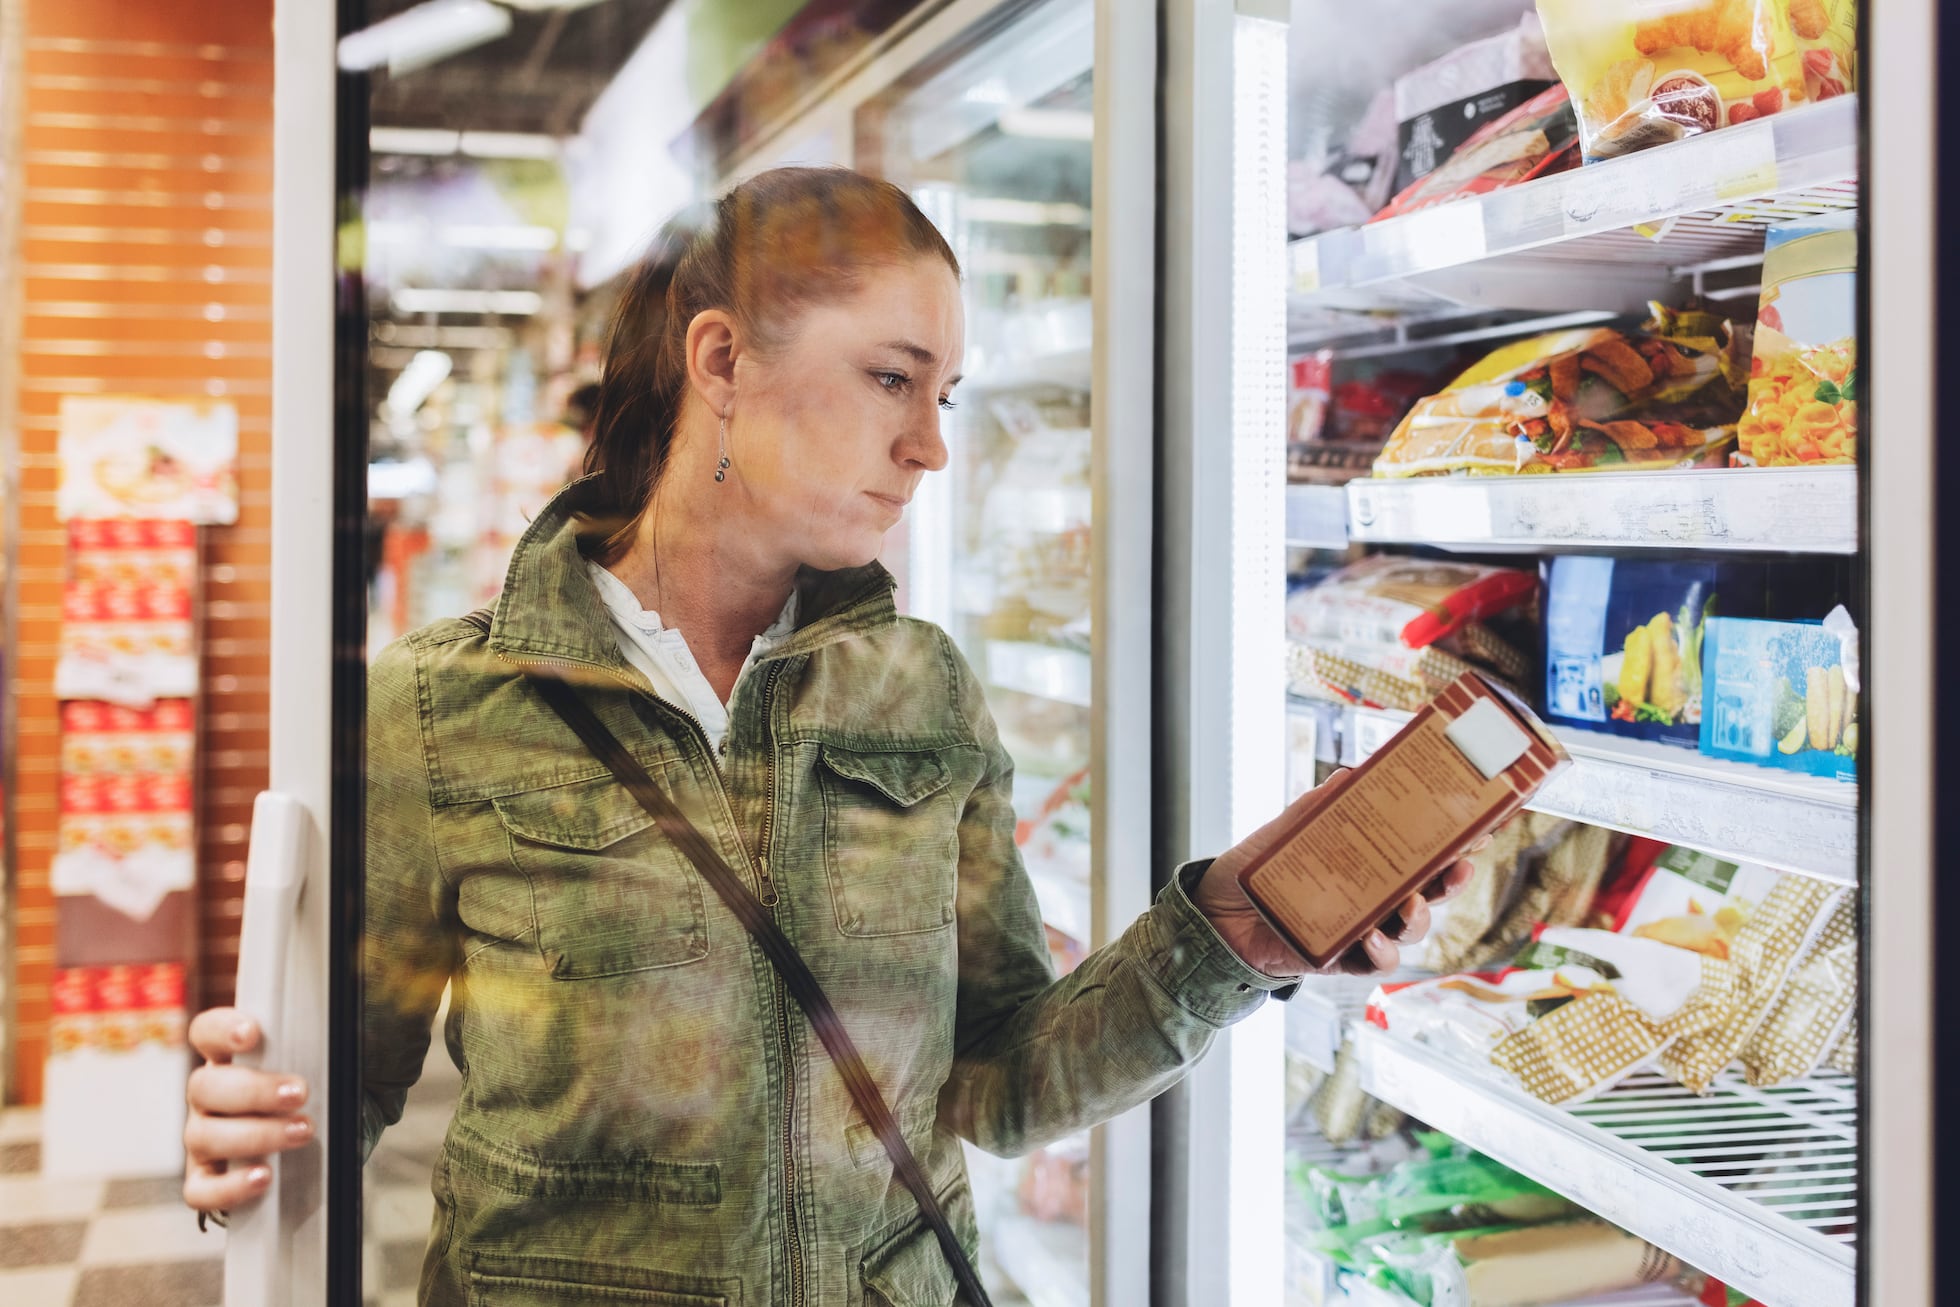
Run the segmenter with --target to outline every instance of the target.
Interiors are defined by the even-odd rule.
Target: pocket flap
[[[511,833],[539,844],[579,850],[601,850],[654,825],[655,821],[613,776],[607,776],[494,798],[492,803],[502,823]]]
[[[861,1266],[863,1286],[876,1292],[889,1307],[954,1307],[958,1293],[957,1280],[933,1230],[920,1218],[895,1238],[866,1255]],[[952,1227],[970,1251],[975,1246],[974,1219],[970,1191],[960,1182],[948,1193],[940,1194],[941,1204]]]
[[[938,753],[931,751],[903,752],[863,752],[826,744],[821,745],[820,757],[823,765],[840,777],[868,785],[901,807],[909,807],[947,787],[949,778],[945,765]]]

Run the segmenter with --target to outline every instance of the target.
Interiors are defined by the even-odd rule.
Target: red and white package
[[[1536,572],[1455,561],[1378,555],[1348,566],[1319,585],[1295,592],[1288,600],[1288,636],[1296,641],[1331,640],[1364,643],[1398,643],[1410,649],[1425,648],[1468,622],[1484,620],[1531,601],[1539,586]]]

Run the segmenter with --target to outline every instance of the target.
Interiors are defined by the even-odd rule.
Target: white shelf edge
[[[1308,297],[1473,263],[1569,240],[1854,178],[1858,175],[1858,102],[1855,93],[1627,156],[1359,227],[1335,229],[1289,243],[1289,285],[1294,295]]]
[[[1028,641],[989,640],[987,644],[986,680],[989,685],[1083,707],[1091,707],[1092,675],[1090,656],[1078,650]]]
[[[1679,747],[1558,726],[1554,731],[1573,758],[1573,766],[1549,783],[1529,805],[1533,810],[1627,833],[1651,837],[1735,861],[1752,862],[1848,884],[1858,883],[1857,785],[1713,758]],[[1359,762],[1404,725],[1411,714],[1386,710],[1351,708],[1353,752],[1343,747],[1343,762]]]
[[[1725,469],[1475,477],[1359,479],[1346,485],[1348,534],[1355,542],[1545,552],[1576,548],[1651,549],[1855,555],[1859,542],[1857,467],[1844,467]]]
[[[1361,1030],[1362,1084],[1368,1093],[1563,1194],[1575,1202],[1727,1283],[1778,1307],[1845,1307],[1856,1300],[1856,1252],[1679,1168],[1565,1112],[1378,1030]]]

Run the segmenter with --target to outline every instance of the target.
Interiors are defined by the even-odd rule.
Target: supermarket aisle
[[[101,1181],[50,1180],[39,1175],[39,1112],[32,1109],[9,1109],[0,1114],[0,1302],[20,1307],[214,1307],[222,1301],[223,1232],[215,1228],[200,1235],[194,1217],[179,1199],[179,1176]]]

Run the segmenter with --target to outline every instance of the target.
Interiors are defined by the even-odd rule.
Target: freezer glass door
[[[891,550],[904,608],[949,630],[980,677],[1016,769],[1017,842],[1039,898],[1057,971],[1075,966],[1091,945],[1091,602],[1090,262],[1093,6],[1085,0],[1060,0],[1016,11],[920,67],[859,110],[856,166],[903,184],[946,235],[963,265],[967,326],[964,378],[945,426],[951,465],[921,485],[907,530]],[[1012,1162],[970,1153],[989,1281],[1004,1302],[1088,1302],[1089,1137],[1085,1132]]]

